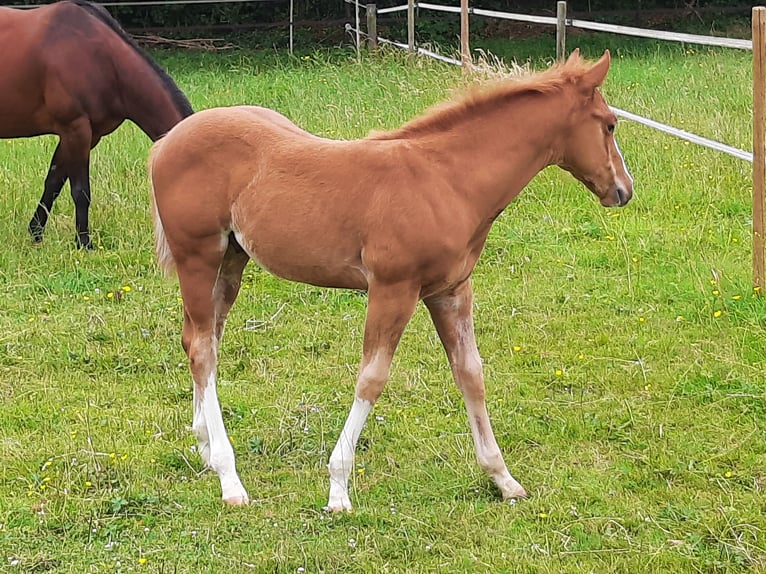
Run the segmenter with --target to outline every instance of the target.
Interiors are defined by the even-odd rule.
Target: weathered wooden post
[[[461,0],[461,60],[463,68],[463,73],[469,73],[472,62],[470,54],[469,29],[469,15],[468,0]]]
[[[557,20],[556,43],[556,53],[557,61],[563,61],[566,57],[566,21],[567,5],[565,0],[559,0],[557,3]]]
[[[407,16],[408,32],[408,47],[410,51],[415,51],[415,0],[408,0]]]
[[[764,126],[766,98],[766,8],[761,6],[752,8],[753,85],[753,218],[753,275],[754,287],[762,292],[764,288],[764,189],[765,171]]]
[[[366,9],[367,23],[368,45],[368,49],[374,50],[378,48],[377,33],[377,9],[376,4],[372,3],[367,5]]]

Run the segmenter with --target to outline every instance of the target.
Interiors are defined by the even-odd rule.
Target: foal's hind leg
[[[60,141],[54,152],[44,184],[44,190],[36,210],[29,224],[29,231],[35,243],[41,242],[43,238],[44,229],[47,223],[53,205],[56,199],[59,195],[68,176],[64,167]]]
[[[479,464],[493,479],[501,491],[504,498],[518,498],[527,496],[525,490],[510,474],[505,464],[493,433],[485,402],[485,388],[481,360],[475,340],[472,311],[473,294],[470,282],[466,281],[450,293],[429,298],[424,300],[447,354],[456,384],[463,395],[467,410],[469,423]]]
[[[247,261],[247,257],[230,246],[223,248],[219,237],[211,237],[204,245],[200,245],[194,256],[184,258],[177,268],[184,306],[183,346],[187,353],[194,384],[194,411],[192,428],[199,441],[200,453],[204,462],[216,472],[220,480],[223,500],[231,505],[248,504],[248,496],[237,474],[233,449],[225,429],[216,390],[217,354],[226,314],[231,307],[238,292],[242,271]]]
[[[414,312],[419,296],[418,286],[403,284],[391,286],[370,285],[362,358],[357,377],[355,398],[339,439],[331,455],[328,466],[330,477],[329,499],[327,509],[332,511],[351,510],[351,504],[348,492],[348,481],[354,462],[356,444],[369,413],[379,397],[388,378],[392,358],[404,328]]]

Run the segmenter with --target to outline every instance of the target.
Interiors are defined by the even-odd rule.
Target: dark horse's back
[[[0,138],[28,137],[49,133],[57,133],[79,117],[87,118],[95,140],[115,130],[124,119],[132,119],[124,103],[131,97],[125,90],[131,79],[147,76],[145,66],[149,65],[162,72],[119,27],[102,7],[82,0],[66,0],[38,8],[27,10],[0,8],[0,53],[4,62],[0,69]],[[114,92],[119,84],[123,89],[118,95]]]
[[[56,132],[55,125],[65,123],[88,111],[88,102],[72,96],[71,85],[78,83],[98,89],[98,79],[108,68],[95,70],[95,65],[104,64],[103,46],[98,46],[100,21],[74,2],[61,2],[30,10],[0,8],[0,52],[3,56],[3,65],[0,69],[0,138],[8,138],[33,136]],[[79,54],[85,49],[93,56],[84,60]],[[73,64],[63,69],[57,62],[68,61]],[[82,81],[89,75],[88,81]]]

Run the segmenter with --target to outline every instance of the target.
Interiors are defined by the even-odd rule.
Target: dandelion
[[[522,346],[516,345],[513,347],[513,351],[517,352],[521,351]]]
[[[107,294],[107,298],[110,299],[114,298],[114,293],[112,292],[108,292]]]
[[[563,376],[563,371],[560,369],[556,369],[555,372],[555,376],[559,377]]]
[[[119,458],[123,461],[126,461],[128,457],[128,454],[124,454]]]
[[[364,467],[360,467],[357,469],[357,473],[360,477],[364,475],[365,473],[365,469]]]
[[[116,454],[115,452],[111,452],[109,455],[109,458],[113,460],[116,458]]]
[[[35,317],[33,316],[32,316],[28,318],[28,322],[30,322],[30,323],[35,321]]]
[[[584,360],[585,357],[583,353],[579,353],[577,357],[579,361],[580,360]]]
[[[85,481],[85,487],[88,488],[92,487],[92,482],[90,481]]]
[[[126,293],[130,292],[133,289],[128,285],[122,287],[122,291]]]
[[[147,563],[147,559],[144,557],[140,557],[138,561],[139,565],[144,565]]]
[[[714,318],[718,318],[721,317],[722,313],[722,311],[720,310],[716,310],[713,314]]]
[[[725,478],[731,478],[733,476],[733,472],[731,471],[726,471],[724,474]]]
[[[716,289],[712,291],[712,294],[717,297],[718,296],[720,295],[720,291]]]
[[[651,388],[651,384],[647,384],[644,386],[644,390],[648,392]]]
[[[87,302],[88,301],[90,300],[90,297],[86,295],[84,296],[83,297],[83,301]]]
[[[639,317],[638,321],[642,324],[645,323],[646,320],[645,317],[641,316],[643,317]]]
[[[543,512],[542,512],[538,514],[538,516],[540,519],[544,519],[548,518],[549,515],[547,513]]]
[[[732,295],[732,300],[737,301],[741,299],[741,295],[734,295],[733,297]]]

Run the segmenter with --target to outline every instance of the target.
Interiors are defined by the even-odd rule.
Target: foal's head
[[[623,206],[631,199],[633,192],[633,182],[616,141],[614,133],[618,119],[606,103],[598,88],[602,85],[610,65],[610,55],[607,50],[602,57],[591,67],[583,72],[575,81],[575,89],[579,103],[574,106],[569,127],[563,138],[563,148],[559,156],[558,165],[569,172],[591,190],[605,207]],[[579,59],[579,52],[575,49],[567,63]]]

